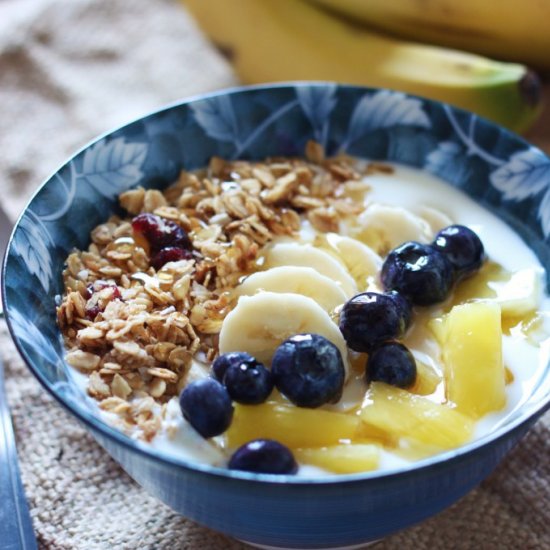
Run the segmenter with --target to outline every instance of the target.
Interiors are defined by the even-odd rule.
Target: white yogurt
[[[513,272],[519,269],[541,265],[534,253],[511,228],[460,190],[442,182],[439,178],[416,169],[398,166],[393,175],[377,174],[371,175],[366,178],[372,189],[368,196],[369,201],[399,206],[419,215],[424,207],[434,208],[446,214],[453,222],[468,226],[478,234],[482,241],[489,257],[500,264],[506,269]]]
[[[421,215],[435,208],[435,219],[442,213],[453,222],[469,226],[480,236],[489,258],[499,263],[510,272],[537,266],[543,269],[535,255],[514,231],[499,219],[462,192],[444,183],[438,178],[418,170],[396,165],[394,174],[376,174],[365,177],[371,189],[366,198],[370,202],[403,207],[414,214]],[[513,372],[514,381],[506,386],[507,404],[503,410],[486,415],[476,424],[475,437],[481,437],[505,422],[507,417],[529,396],[532,387],[536,384],[550,358],[550,339],[537,347],[530,343],[520,335],[503,337],[503,355],[506,366]],[[168,456],[221,466],[225,463],[222,438],[209,443],[200,437],[182,417],[175,397],[169,404],[162,430],[149,445]],[[406,343],[410,346],[416,358],[442,372],[434,358],[437,354],[433,338],[426,340],[424,336],[427,329],[420,327],[408,333]],[[351,377],[345,390],[340,404],[329,407],[336,410],[349,408],[352,403],[361,403],[365,388],[362,376]],[[383,449],[379,468],[389,470],[405,466],[411,462]],[[306,477],[319,477],[328,473],[317,467],[303,466],[297,474]],[[85,392],[87,377],[70,368],[73,381]],[[302,241],[311,242],[315,235],[309,224],[303,224]],[[540,311],[550,311],[550,300],[546,296],[539,307]],[[550,333],[550,323],[546,317],[545,333]],[[444,398],[440,393],[431,397],[439,402]],[[99,411],[108,420],[109,414]]]

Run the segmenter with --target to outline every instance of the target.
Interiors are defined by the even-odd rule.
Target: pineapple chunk
[[[442,317],[435,317],[431,319],[427,324],[429,329],[431,330],[439,344],[441,347],[445,343],[446,337],[446,327],[445,323],[446,319],[446,315]]]
[[[545,320],[549,315],[549,311],[536,311],[522,317],[510,317],[503,319],[502,326],[503,334],[512,336],[515,338],[525,339],[534,346],[539,347],[543,342],[549,338],[550,332],[546,326]]]
[[[256,438],[264,438],[275,439],[291,448],[306,447],[318,447],[335,445],[344,440],[356,439],[360,422],[357,415],[350,415],[318,409],[309,409],[272,402],[268,402],[260,405],[244,405],[236,404],[235,411],[231,426],[226,433],[228,447],[236,447]]]
[[[359,416],[365,425],[364,433],[369,434],[369,427],[373,427],[376,433],[383,430],[397,441],[401,438],[406,438],[430,447],[430,449],[448,449],[456,447],[471,439],[474,427],[474,423],[471,418],[446,405],[435,403],[427,398],[416,395],[404,390],[378,382],[372,382]]]
[[[410,461],[417,461],[434,455],[441,452],[442,448],[410,439],[401,438],[390,450],[393,454]]]
[[[313,465],[335,473],[343,474],[374,470],[378,468],[380,457],[380,447],[375,444],[348,444],[317,448],[304,448],[296,449],[294,453],[300,463]]]
[[[432,395],[437,391],[438,387],[442,381],[442,377],[438,374],[434,368],[420,361],[416,361],[417,371],[416,380],[414,384],[409,390],[413,393],[420,395]]]
[[[489,285],[497,292],[497,301],[500,305],[503,317],[515,317],[524,316],[536,310],[540,302],[542,293],[542,270],[534,268],[529,268],[514,272],[506,283],[493,283]]]
[[[455,306],[445,318],[441,342],[445,375],[447,398],[454,403],[460,411],[475,418],[479,418],[489,412],[502,409],[505,404],[505,373],[502,356],[502,338],[500,306],[493,302],[471,302],[466,304]]]
[[[461,282],[456,288],[453,299],[454,304],[463,303],[482,298],[490,299],[500,305],[502,318],[520,318],[533,313],[539,305],[542,293],[542,285],[543,271],[539,268],[526,268],[513,273],[508,272],[501,266],[493,262],[487,262],[476,275]]]
[[[503,268],[500,264],[487,260],[476,274],[463,280],[455,287],[452,301],[452,305],[456,305],[481,299],[496,299],[497,293],[494,287],[494,283],[503,284],[510,279],[510,273]]]

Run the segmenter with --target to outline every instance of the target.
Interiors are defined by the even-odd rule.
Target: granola
[[[214,157],[207,168],[196,172],[182,171],[178,180],[164,191],[136,188],[120,194],[119,201],[130,217],[124,219],[114,216],[91,231],[91,242],[87,250],[71,252],[63,272],[65,291],[56,315],[67,346],[67,363],[88,375],[88,394],[100,402],[100,408],[113,414],[117,426],[146,440],[152,439],[159,430],[168,402],[193,378],[208,370],[208,366],[218,353],[218,335],[225,317],[235,304],[232,290],[243,277],[258,269],[262,248],[276,238],[296,236],[304,219],[319,232],[337,231],[342,219],[360,214],[366,206],[355,197],[369,189],[355,160],[344,156],[326,159],[319,144],[311,142],[306,147],[306,159],[274,158],[260,162],[228,161]],[[169,261],[155,269],[152,265],[153,249],[132,227],[132,217],[149,213],[181,228],[191,241],[192,248],[188,256]],[[387,170],[374,164],[369,170]]]

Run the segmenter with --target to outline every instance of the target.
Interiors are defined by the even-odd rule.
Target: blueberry
[[[475,273],[481,266],[485,258],[484,246],[476,233],[467,227],[460,225],[451,225],[438,232],[432,246],[445,255],[453,266],[459,278]]]
[[[228,352],[217,357],[212,364],[212,373],[215,378],[221,382],[222,382],[228,367],[235,363],[247,363],[256,359],[246,352]]]
[[[296,461],[292,453],[287,447],[276,441],[267,439],[256,439],[245,444],[238,448],[232,456],[228,465],[229,469],[240,470],[257,473],[280,474],[296,474],[298,467]]]
[[[378,381],[402,388],[407,388],[413,385],[416,379],[416,365],[414,357],[407,347],[398,342],[385,342],[376,347],[368,357],[366,373],[367,381]]]
[[[321,335],[313,334],[299,334],[291,337],[284,341],[276,350],[272,360],[271,370],[278,390],[297,406],[315,408],[329,402],[335,402],[340,398],[344,384],[345,370],[341,353],[335,345]]]
[[[369,352],[377,343],[387,340],[401,337],[404,333],[410,318],[410,305],[408,310],[406,300],[397,294],[382,294],[374,292],[364,292],[353,297],[345,303],[340,314],[339,327],[348,345],[352,350],[360,352]]]
[[[415,305],[431,305],[445,300],[449,293],[454,280],[454,273],[452,265],[446,256],[431,246],[412,241],[408,241],[390,252],[383,263],[381,274],[381,280],[386,290],[396,290],[409,300]]]
[[[184,388],[179,397],[180,408],[184,417],[191,425],[197,431],[206,439],[223,433],[230,426],[233,415],[233,406],[226,388],[217,380],[209,378],[192,382]]]
[[[258,404],[264,402],[272,392],[274,384],[271,372],[262,364],[253,358],[243,360],[235,361],[227,367],[223,380],[223,382],[231,398],[238,403],[247,404]]]
[[[409,328],[412,320],[412,308],[409,300],[396,290],[391,290],[385,294],[393,299],[396,304],[398,310],[404,322],[405,326],[405,330]]]

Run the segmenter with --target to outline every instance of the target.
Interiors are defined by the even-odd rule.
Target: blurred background
[[[99,134],[181,98],[236,85],[294,79],[320,79],[389,87],[454,103],[516,130],[550,153],[550,114],[543,101],[550,100],[550,86],[544,83],[550,72],[550,2],[527,0],[463,0],[187,0],[0,0],[0,202],[14,221],[31,194],[67,157]],[[18,440],[21,468],[39,542],[42,548],[141,548],[240,549],[244,546],[184,520],[144,493],[112,462],[81,428],[47,397],[22,365],[4,327],[0,325],[0,347],[8,370],[8,394]],[[378,548],[548,548],[548,480],[550,476],[547,429],[538,426],[490,479],[456,506],[420,526],[385,540]],[[39,446],[25,444],[34,415],[48,415],[59,436],[54,442],[41,437]],[[543,449],[541,459],[532,449]]]
[[[550,152],[550,116],[542,111],[542,98],[550,94],[527,67],[533,67],[541,77],[550,72],[550,33],[545,26],[550,19],[550,2],[506,0],[491,2],[436,0],[426,3],[409,0],[382,1],[340,0],[99,0],[1,0],[0,9],[0,163],[3,206],[14,219],[31,193],[66,157],[96,135],[179,98],[239,84],[295,79],[326,79],[396,88],[464,106],[522,133]],[[409,40],[432,41],[437,47],[416,46]],[[468,49],[488,57],[477,57],[464,53]]]

